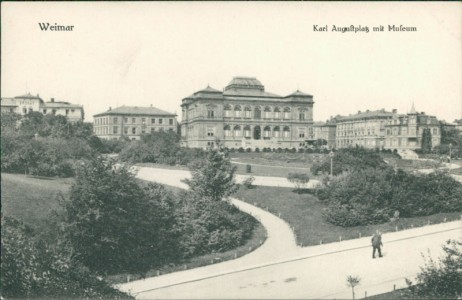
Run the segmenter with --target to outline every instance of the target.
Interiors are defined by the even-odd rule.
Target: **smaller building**
[[[16,113],[20,115],[25,115],[31,112],[40,112],[45,115],[48,114],[61,115],[66,117],[71,122],[84,121],[84,111],[83,106],[77,105],[62,101],[56,101],[53,97],[50,102],[45,102],[39,95],[35,96],[30,93],[12,98],[1,98],[1,112],[7,112]]]
[[[94,121],[93,126],[95,135],[104,139],[117,139],[121,137],[126,137],[132,140],[139,140],[141,135],[146,134],[153,133],[157,131],[166,131],[168,130],[177,131],[177,125],[176,114],[167,112],[154,107],[123,106],[113,109],[109,108],[109,111],[94,115]]]
[[[313,131],[312,140],[310,144],[318,143],[319,140],[325,141],[325,146],[330,149],[335,148],[336,144],[336,133],[337,119],[335,118],[330,118],[332,119],[325,121],[327,122],[315,122],[313,125]]]
[[[404,149],[416,150],[421,149],[422,145],[423,133],[425,129],[429,129],[431,134],[432,148],[441,144],[441,125],[435,116],[426,115],[424,112],[419,113],[415,110],[414,103],[410,111],[407,115],[399,114],[394,109],[392,118],[388,120],[386,127],[385,143],[384,148],[387,149],[399,150]]]

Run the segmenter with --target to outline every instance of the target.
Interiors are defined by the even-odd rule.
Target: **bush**
[[[243,181],[242,185],[248,189],[252,188],[252,185],[255,179],[253,176],[250,176],[248,177]]]
[[[293,172],[289,173],[287,178],[291,183],[295,185],[297,191],[300,191],[300,188],[305,186],[309,181],[309,175],[305,173],[291,173]]]
[[[255,152],[258,153],[260,152],[260,150],[257,146],[257,148],[255,148]]]
[[[421,271],[417,276],[417,283],[415,286],[408,278],[406,281],[409,287],[409,298],[422,299],[458,299],[462,297],[462,242],[454,240],[448,240],[443,247],[444,253],[445,256],[439,259],[438,264],[430,258],[426,259],[425,266],[421,267]]]
[[[251,148],[247,148],[246,151],[247,152],[249,153],[253,150]]]

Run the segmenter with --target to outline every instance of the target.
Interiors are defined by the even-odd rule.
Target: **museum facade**
[[[269,148],[300,148],[305,147],[307,141],[313,134],[313,96],[297,91],[287,96],[281,96],[267,92],[259,80],[255,78],[245,77],[236,77],[221,91],[208,87],[182,99],[182,112],[181,135],[184,147],[205,148],[220,141],[224,147],[231,148],[258,149]]]

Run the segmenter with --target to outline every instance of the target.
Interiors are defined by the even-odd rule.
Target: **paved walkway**
[[[387,233],[383,235],[385,257],[381,259],[371,260],[370,237],[302,248],[296,246],[294,235],[287,223],[273,215],[263,210],[233,198],[233,203],[246,212],[253,214],[267,228],[268,238],[262,246],[249,254],[238,259],[199,268],[164,275],[119,285],[119,289],[130,293],[140,299],[227,299],[258,298],[262,299],[289,298],[307,298],[312,299],[329,298],[351,298],[351,290],[345,286],[345,278],[349,275],[358,275],[363,279],[357,289],[357,298],[364,297],[365,292],[370,295],[391,291],[395,284],[397,288],[405,287],[404,278],[414,278],[423,262],[421,254],[430,249],[432,256],[436,258],[441,252],[441,245],[449,238],[462,238],[462,222],[458,221],[412,229],[399,232]],[[180,180],[188,175],[186,171],[168,170],[140,167],[137,176],[141,178],[175,186],[186,187]]]
[[[272,214],[259,208],[237,199],[231,198],[231,202],[241,210],[252,215],[260,221],[267,231],[267,238],[263,245],[250,253],[237,259],[228,261],[213,265],[168,274],[157,277],[153,277],[124,284],[117,286],[121,290],[126,291],[135,295],[139,292],[168,285],[173,285],[187,281],[193,281],[207,277],[213,277],[227,273],[231,270],[235,271],[240,270],[244,270],[253,265],[263,265],[292,256],[300,249],[296,244],[294,233],[286,222]],[[146,180],[153,181],[183,188],[188,188],[180,179],[190,177],[189,171],[171,170],[143,167],[138,167],[137,177]]]

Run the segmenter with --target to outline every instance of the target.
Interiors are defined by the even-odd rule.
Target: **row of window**
[[[154,128],[156,127],[151,127],[149,131],[144,127],[139,128],[135,127],[130,127],[124,126],[123,129],[123,133],[127,135],[130,134],[136,135],[137,134],[142,134],[149,133],[147,132],[153,133],[157,131],[164,131],[164,128],[160,127]],[[95,133],[98,134],[119,134],[119,126],[112,126],[112,133],[111,130],[111,126],[106,126],[108,127],[99,127],[95,128]],[[174,128],[168,128],[169,132],[170,131],[174,130]]]
[[[407,135],[408,133],[408,129],[406,128],[400,128],[400,130],[396,127],[392,129],[387,129],[387,135]],[[416,130],[410,129],[409,131],[409,135],[414,135],[412,136],[419,135],[419,129],[417,128]],[[432,129],[431,133],[434,135],[438,135],[438,128],[432,128]]]
[[[122,119],[124,124],[128,124],[130,120],[132,125],[133,124],[137,124],[137,118],[133,117],[134,118],[122,117],[112,117],[112,124],[118,124],[119,122],[119,118],[121,121]],[[95,121],[95,125],[102,125],[109,124],[109,120],[110,121],[109,117],[105,117],[107,118],[96,118]],[[144,118],[144,117],[140,119],[141,123],[141,124],[145,125],[148,120],[148,123],[150,119],[150,124],[156,124],[156,118]],[[161,125],[165,123],[163,118],[157,118],[157,124]],[[173,125],[174,123],[174,119],[170,118],[169,120],[168,118],[168,125]]]
[[[290,119],[291,117],[290,111],[288,112],[284,112],[281,114],[281,112],[276,112],[264,111],[263,114],[263,118],[266,119],[270,119],[272,118],[277,119],[281,119],[281,115],[283,116],[283,119]],[[248,118],[252,118],[252,116],[251,111],[246,111],[245,110],[243,114],[240,110],[235,110],[234,113],[230,110],[225,110],[224,113],[224,117],[231,117],[242,118],[240,117]],[[253,118],[256,119],[260,119],[262,118],[262,114],[261,110],[255,110],[253,114]],[[215,118],[216,114],[214,110],[208,110],[207,113],[207,117],[210,118]],[[300,120],[304,120],[306,119],[306,115],[304,111],[299,113],[298,118]]]

